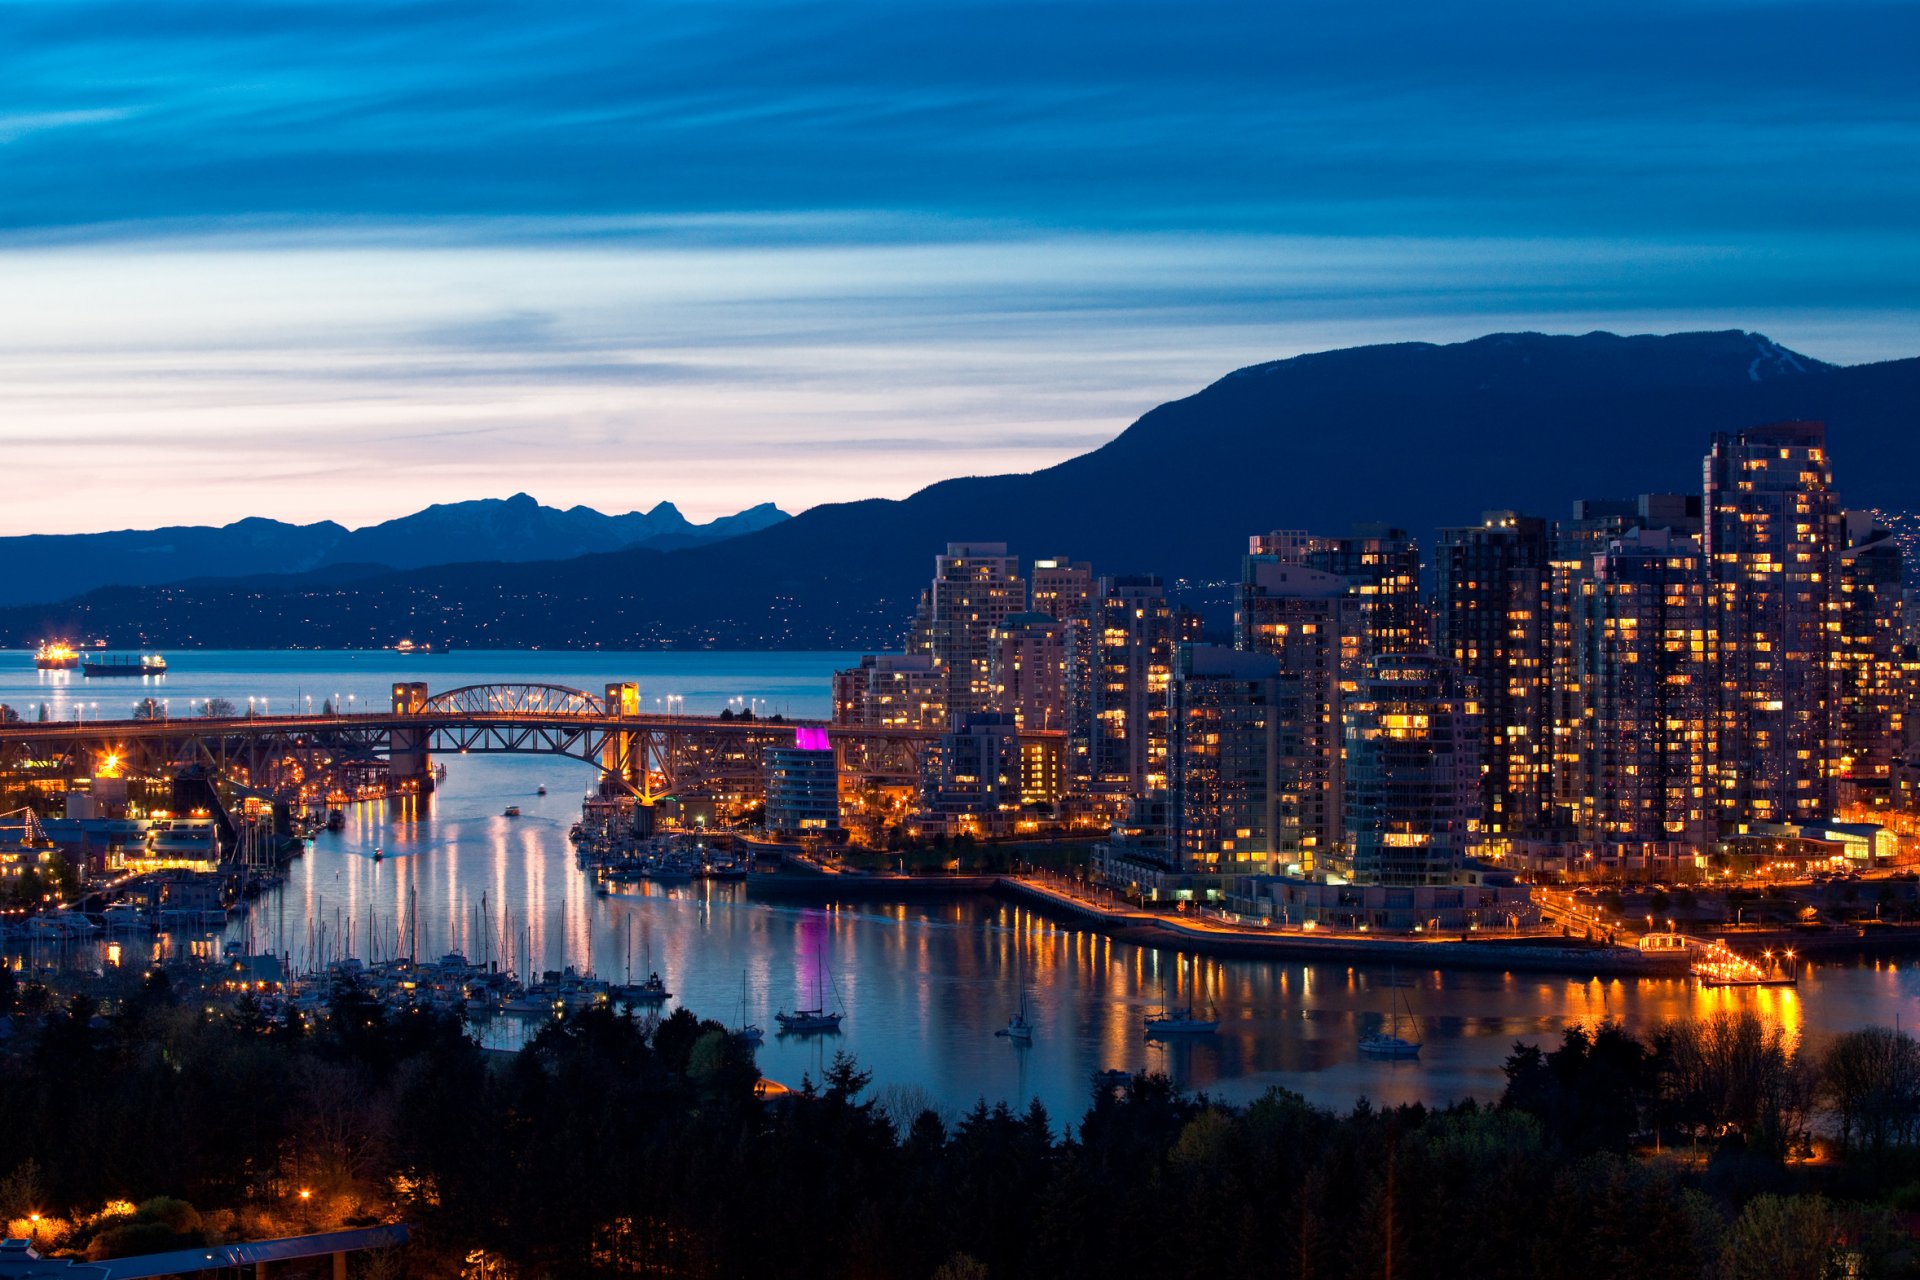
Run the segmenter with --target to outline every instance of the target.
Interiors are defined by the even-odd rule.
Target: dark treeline
[[[1912,1038],[1874,1029],[1844,1038],[1812,1062],[1753,1016],[1673,1024],[1642,1040],[1613,1027],[1571,1031],[1554,1047],[1515,1046],[1505,1096],[1493,1106],[1318,1109],[1283,1091],[1235,1108],[1180,1093],[1158,1076],[1097,1093],[1069,1131],[1039,1108],[985,1107],[948,1119],[879,1089],[847,1058],[790,1096],[761,1099],[750,1057],[716,1025],[681,1010],[658,1024],[598,1010],[550,1026],[517,1056],[481,1052],[451,1016],[391,1011],[348,989],[319,1023],[179,998],[159,975],[103,1015],[85,997],[54,1004],[43,990],[0,985],[14,1033],[0,1051],[0,1214],[42,1214],[58,1249],[97,1256],[399,1218],[416,1227],[406,1255],[364,1259],[362,1274],[542,1276],[1165,1277],[1672,1277],[1763,1280],[1908,1274],[1912,1264],[1900,1214],[1920,1196],[1920,1055]],[[1818,1160],[1805,1160],[1814,1128],[1831,1133]]]

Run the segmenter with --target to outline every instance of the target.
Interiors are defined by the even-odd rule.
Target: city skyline
[[[901,495],[947,476],[1031,470],[1102,444],[1140,412],[1256,361],[1370,341],[1461,339],[1492,331],[1756,329],[1814,357],[1845,364],[1912,354],[1914,127],[1896,106],[1915,17],[1893,6],[1719,5],[1638,8],[1621,30],[1594,30],[1581,14],[1501,9],[1498,38],[1409,5],[1382,15],[1400,34],[1320,5],[1282,12],[922,8],[909,25],[876,10],[742,7],[661,15],[500,16],[446,5],[204,11],[175,26],[112,4],[9,9],[0,144],[10,183],[0,253],[9,282],[0,442],[42,482],[8,508],[0,533],[98,529],[70,499],[80,485],[126,528],[254,515],[366,524],[422,505],[526,490],[551,503],[627,511],[671,499],[697,520],[761,500],[797,511],[824,501]]]

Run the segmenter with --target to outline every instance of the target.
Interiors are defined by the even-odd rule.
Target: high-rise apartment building
[[[1035,560],[1030,577],[1033,612],[1051,616],[1061,623],[1066,663],[1064,724],[1067,745],[1064,766],[1070,787],[1082,794],[1092,789],[1091,749],[1092,683],[1095,646],[1092,619],[1099,584],[1089,563],[1073,561],[1063,555]]]
[[[1057,556],[1034,560],[1031,572],[1031,610],[1064,621],[1090,618],[1098,585],[1090,564]]]
[[[1706,845],[1715,837],[1713,708],[1719,652],[1702,557],[1697,541],[1662,530],[1635,529],[1593,558],[1592,573],[1580,581],[1574,611],[1573,680],[1581,713],[1571,737],[1577,810],[1572,816],[1582,839],[1621,845]]]
[[[1902,659],[1904,642],[1903,553],[1889,531],[1877,523],[1869,512],[1846,512],[1845,519],[1846,546],[1838,558],[1839,629],[1833,657],[1839,696],[1838,727],[1841,778],[1870,793],[1853,798],[1867,801],[1886,787],[1893,759],[1902,753],[1907,730],[1908,686]]]
[[[1582,756],[1586,713],[1582,690],[1580,616],[1586,585],[1592,581],[1596,560],[1615,540],[1635,536],[1640,530],[1657,530],[1697,541],[1701,526],[1701,497],[1693,494],[1642,494],[1635,500],[1589,499],[1574,502],[1571,517],[1554,525],[1552,554],[1549,565],[1549,607],[1547,637],[1548,766],[1551,776],[1549,829],[1556,834],[1569,834],[1581,827],[1589,798]]]
[[[992,659],[993,692],[989,709],[1012,716],[1020,729],[1061,730],[1067,726],[1069,711],[1069,680],[1068,625],[1045,613],[1031,612],[1009,615],[995,632]]]
[[[1434,622],[1437,648],[1473,683],[1482,713],[1478,719],[1484,770],[1481,779],[1481,823],[1483,838],[1494,844],[1552,828],[1552,753],[1549,710],[1550,544],[1545,520],[1508,511],[1490,511],[1478,525],[1443,529],[1436,549]]]
[[[1397,886],[1450,884],[1477,841],[1479,754],[1478,710],[1470,687],[1448,660],[1431,655],[1387,655],[1370,660],[1343,709],[1345,748],[1344,823],[1354,878],[1358,883]]]
[[[1005,543],[952,543],[936,560],[935,574],[928,592],[924,595],[909,649],[929,655],[947,682],[946,703],[951,721],[986,709],[992,698],[992,657],[995,631],[1009,616],[1027,610],[1026,585],[1020,575],[1018,558],[1008,555]]]
[[[834,722],[868,728],[909,728],[944,729],[948,723],[946,672],[936,668],[930,654],[864,654],[859,666],[836,671],[832,678]]]
[[[1177,651],[1170,697],[1170,803],[1174,860],[1180,869],[1206,873],[1269,874],[1278,868],[1281,847],[1291,842],[1291,833],[1281,832],[1279,779],[1281,720],[1298,712],[1297,681],[1283,677],[1273,656],[1185,643]]]
[[[1319,863],[1340,841],[1341,679],[1344,627],[1357,620],[1349,610],[1348,582],[1339,575],[1280,558],[1290,553],[1284,549],[1271,554],[1251,554],[1245,560],[1236,600],[1235,648],[1273,657],[1281,674],[1295,680],[1304,717],[1294,751],[1287,760],[1283,784],[1298,800],[1298,838],[1306,863]],[[1255,539],[1254,545],[1277,545],[1271,540]]]
[[[1718,626],[1721,664],[1716,713],[1720,764],[1717,790],[1724,822],[1800,821],[1824,817],[1833,804],[1840,763],[1838,696],[1832,654],[1840,623],[1837,571],[1844,531],[1821,422],[1788,422],[1715,436],[1705,462],[1704,547]]]
[[[1370,657],[1384,653],[1417,652],[1426,649],[1428,630],[1422,599],[1418,545],[1405,530],[1377,524],[1356,524],[1347,536],[1320,536],[1284,529],[1249,539],[1249,557],[1315,570],[1339,578],[1344,587],[1341,629],[1342,673],[1352,679]]]
[[[1093,790],[1111,795],[1143,795],[1167,787],[1167,696],[1177,635],[1175,615],[1156,576],[1104,578],[1093,613],[1091,675],[1089,693],[1089,771]]]

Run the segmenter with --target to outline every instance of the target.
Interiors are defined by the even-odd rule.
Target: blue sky
[[[1145,409],[1255,360],[1364,341],[1461,338],[1500,328],[1655,330],[1742,326],[1839,363],[1916,354],[1920,297],[1920,7],[1908,3],[1396,4],[351,3],[104,4],[0,2],[0,441],[15,481],[0,532],[51,531],[272,515],[366,523],[435,501],[527,490],[550,502],[627,509],[670,498],[699,518],[769,498],[787,506],[908,491],[940,477],[1042,466],[1097,444]]]

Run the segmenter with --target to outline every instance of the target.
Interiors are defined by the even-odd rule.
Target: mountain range
[[[0,538],[0,562],[26,569],[0,578],[0,605],[68,598],[102,586],[143,586],[199,580],[298,574],[319,582],[337,582],[459,561],[523,562],[562,559],[627,548],[677,549],[757,531],[790,518],[770,502],[700,525],[689,522],[673,504],[664,501],[648,511],[611,516],[581,505],[563,510],[542,505],[524,492],[511,497],[433,505],[413,514],[352,530],[330,521],[299,525],[263,518],[245,518],[223,526],[185,526],[72,535],[31,535]]]
[[[1456,344],[1399,343],[1304,355],[1241,369],[1190,396],[1152,409],[1102,448],[1036,473],[943,480],[907,498],[824,505],[754,533],[675,550],[640,547],[536,564],[473,563],[362,577],[318,591],[264,581],[96,591],[64,605],[0,610],[0,633],[19,643],[48,633],[99,636],[123,644],[249,647],[386,644],[401,636],[490,647],[894,647],[945,542],[1003,540],[1024,557],[1056,554],[1091,561],[1099,573],[1159,573],[1179,590],[1233,579],[1249,534],[1285,527],[1337,533],[1353,522],[1389,522],[1430,540],[1437,526],[1477,523],[1483,510],[1507,508],[1560,517],[1575,498],[1699,491],[1710,434],[1783,419],[1826,420],[1840,494],[1848,506],[1908,508],[1920,459],[1920,358],[1840,368],[1789,350],[1756,333],[1728,331],[1647,336],[1498,334]]]

